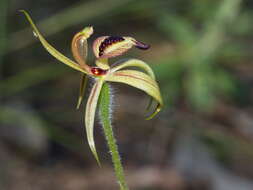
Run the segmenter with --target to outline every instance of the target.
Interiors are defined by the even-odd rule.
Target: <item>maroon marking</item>
[[[137,41],[134,42],[136,43],[135,47],[139,49],[146,50],[150,48],[150,45]]]
[[[115,43],[119,42],[124,41],[124,38],[122,37],[115,36],[111,36],[107,38],[103,40],[104,41],[100,44],[99,49],[99,56],[102,56],[103,54],[105,49],[109,46]]]
[[[96,75],[97,76],[105,75],[107,71],[108,70],[104,70],[97,67],[92,67],[91,70],[92,74]]]

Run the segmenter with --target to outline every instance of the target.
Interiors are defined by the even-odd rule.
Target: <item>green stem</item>
[[[103,128],[108,146],[111,153],[113,163],[116,176],[121,190],[128,190],[128,187],[126,183],[123,168],[121,162],[120,157],[117,146],[116,141],[113,134],[110,117],[110,104],[111,104],[109,84],[105,83],[101,91],[99,105],[100,116]]]

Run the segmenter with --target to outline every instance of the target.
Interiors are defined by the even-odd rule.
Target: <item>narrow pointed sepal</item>
[[[137,88],[145,92],[158,102],[158,105],[154,112],[148,117],[147,118],[147,119],[151,119],[152,118],[160,111],[163,104],[163,102],[158,85],[156,81],[153,78],[146,74],[142,72],[133,70],[121,70],[123,71],[118,71],[108,74],[105,79],[107,81],[113,82],[117,82],[124,83]]]
[[[93,44],[93,49],[94,53],[97,58],[108,58],[115,57],[121,55],[126,52],[134,46],[140,49],[144,50],[149,48],[149,45],[143,43],[138,41],[131,37],[111,36],[103,36],[96,39]]]
[[[101,80],[97,80],[99,81],[96,81],[91,91],[88,99],[87,102],[85,114],[85,124],[88,143],[93,154],[95,158],[99,165],[100,165],[99,157],[98,156],[95,145],[94,136],[94,122],[97,105],[98,100],[101,89],[103,85],[103,81]]]
[[[35,35],[39,40],[47,51],[54,57],[63,63],[67,65],[76,70],[80,71],[84,73],[88,73],[77,64],[73,61],[68,58],[62,54],[49,44],[41,34],[32,20],[30,16],[26,11],[22,10],[19,11],[23,13],[26,17],[32,28]]]
[[[87,75],[83,74],[82,74],[80,82],[79,93],[78,101],[77,104],[76,109],[80,109],[79,108],[82,102],[84,94],[85,89],[87,85],[87,79],[88,81],[87,77],[88,79]]]

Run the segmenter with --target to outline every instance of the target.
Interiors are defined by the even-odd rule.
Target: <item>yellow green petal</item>
[[[83,74],[82,74],[80,82],[79,93],[78,101],[77,104],[76,109],[80,109],[79,108],[83,99],[84,93],[87,83],[87,75]]]
[[[40,33],[38,29],[37,28],[29,15],[26,11],[22,10],[21,11],[26,17],[28,21],[33,29],[34,33],[38,38],[46,50],[53,56],[60,61],[76,70],[86,73],[88,73],[85,71],[77,64],[62,54],[49,44]]]
[[[122,69],[128,67],[136,67],[144,70],[151,78],[155,79],[155,75],[154,75],[153,71],[149,65],[143,61],[136,59],[128,59],[130,60],[123,61],[119,61],[119,63],[116,63],[111,66],[111,72],[114,72]]]
[[[87,45],[87,40],[93,33],[93,27],[86,27],[81,31],[79,32],[73,37],[71,47],[73,55],[78,64],[84,69],[88,72],[90,71],[90,67],[86,64],[86,60],[88,52]]]
[[[90,95],[87,101],[86,109],[85,114],[85,124],[88,143],[93,154],[99,165],[100,165],[99,159],[98,156],[95,145],[94,138],[94,121],[96,110],[98,100],[101,89],[103,85],[103,81],[101,80],[97,80],[99,81],[96,81],[90,93]]]
[[[152,69],[151,68],[148,64],[141,60],[135,59],[128,59],[130,60],[116,62],[116,63],[111,66],[112,68],[111,67],[111,72],[113,72],[129,67],[136,67],[142,69],[148,74],[149,74],[149,76],[155,80],[155,76]],[[150,99],[147,107],[146,110],[149,111],[153,102],[153,98],[151,97]]]
[[[163,103],[159,88],[157,82],[152,78],[148,75],[142,72],[133,70],[121,70],[123,71],[118,71],[108,74],[105,79],[107,81],[113,82],[117,82],[124,83],[142,90],[155,99],[158,103],[159,104],[154,112],[146,119],[150,119],[156,115],[160,110]]]

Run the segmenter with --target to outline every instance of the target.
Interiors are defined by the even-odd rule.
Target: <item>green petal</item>
[[[94,121],[96,110],[98,100],[101,89],[103,85],[103,81],[101,80],[97,80],[99,81],[96,81],[90,93],[90,95],[87,102],[85,116],[85,123],[86,131],[87,135],[88,143],[93,154],[99,165],[100,165],[99,159],[96,150],[94,139]]]
[[[148,75],[142,72],[133,70],[124,70],[120,71],[117,71],[113,73],[108,74],[105,79],[107,81],[124,83],[130,85],[139,89],[142,90],[155,99],[158,103],[158,105],[155,111],[146,119],[150,119],[153,117],[160,111],[163,104],[162,98],[160,92],[157,82],[152,78]]]
[[[149,74],[151,78],[155,79],[155,75],[154,75],[153,71],[149,65],[143,61],[136,59],[130,59],[126,61],[120,61],[120,63],[118,64],[116,63],[112,65],[111,72],[114,72],[122,69],[128,67],[135,67],[143,69],[148,74]]]
[[[86,27],[81,31],[79,32],[73,37],[71,45],[72,52],[75,59],[80,66],[82,68],[88,72],[90,72],[90,66],[86,64],[86,60],[88,52],[87,44],[87,40],[93,33],[93,27]]]
[[[29,15],[26,11],[22,10],[19,10],[23,13],[24,13],[31,26],[33,29],[34,33],[38,38],[46,50],[53,56],[60,61],[76,70],[86,73],[88,73],[87,72],[83,70],[80,66],[65,56],[59,52],[46,41],[43,36],[42,36],[37,28]]]
[[[81,103],[83,99],[84,93],[87,83],[87,75],[83,74],[82,74],[80,82],[79,94],[78,101],[76,108],[77,109],[79,109]]]
[[[148,64],[141,60],[135,59],[130,59],[126,61],[120,61],[120,63],[116,63],[112,65],[111,73],[112,72],[114,72],[122,69],[128,67],[136,67],[142,69],[148,74],[149,74],[149,76],[155,80],[155,76],[152,69],[151,68]],[[146,109],[148,111],[149,111],[153,102],[153,98],[150,98],[148,105]]]

